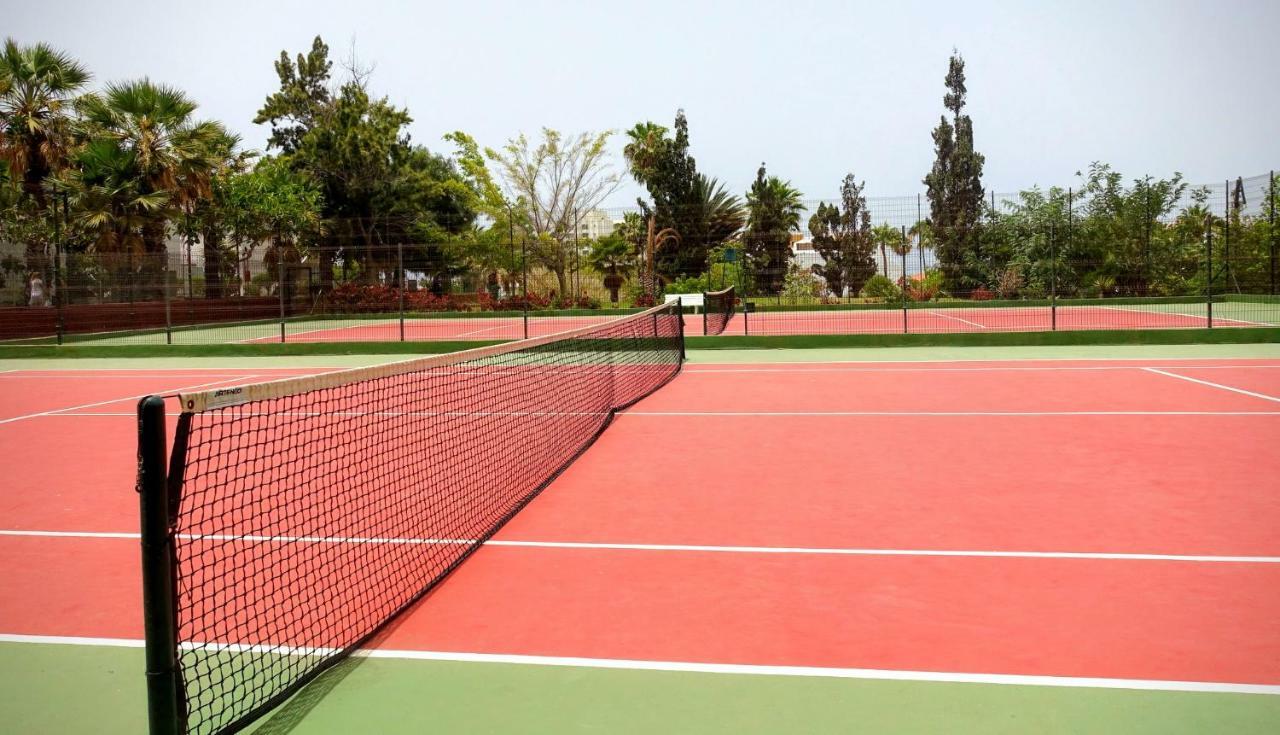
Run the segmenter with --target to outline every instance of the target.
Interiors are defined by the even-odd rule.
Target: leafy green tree
[[[741,227],[742,214],[740,202],[724,190],[715,179],[702,176],[697,172],[696,162],[689,152],[688,122],[683,110],[678,110],[671,130],[648,121],[637,124],[627,132],[628,141],[623,151],[634,179],[646,187],[651,201],[638,200],[644,219],[653,216],[657,230],[671,229],[679,234],[679,243],[658,252],[656,267],[660,274],[669,279],[697,275],[705,269],[710,248],[723,242]]]
[[[757,289],[763,293],[776,294],[782,289],[791,258],[791,233],[798,231],[804,208],[800,192],[778,177],[766,177],[766,168],[763,162],[747,195],[748,221],[743,241],[755,275]]]
[[[977,247],[984,197],[981,179],[985,158],[975,150],[972,120],[963,112],[967,90],[965,83],[964,61],[957,51],[951,56],[945,82],[948,91],[944,96],[944,106],[952,113],[951,121],[944,115],[932,133],[935,149],[935,160],[931,172],[923,179],[927,189],[936,251],[947,289],[954,291],[966,290],[979,284],[973,275],[965,270],[966,258],[971,258]]]
[[[1168,261],[1164,253],[1156,252],[1164,244],[1158,236],[1160,221],[1173,211],[1187,189],[1179,173],[1168,179],[1155,179],[1149,176],[1133,180],[1132,185],[1126,188],[1121,174],[1105,164],[1093,163],[1085,175],[1080,194],[1084,201],[1079,209],[1082,214],[1072,233],[1086,249],[1072,255],[1085,262],[1077,262],[1075,268],[1092,268],[1096,277],[1104,277],[1118,292],[1138,296],[1149,295],[1153,282],[1162,280],[1161,264]]]
[[[635,251],[631,243],[621,236],[611,234],[601,238],[592,243],[587,259],[588,266],[603,276],[603,284],[610,294],[610,301],[616,304],[619,300],[619,291],[624,282],[634,271],[636,263]]]
[[[298,53],[295,61],[290,59],[286,51],[282,51],[274,66],[280,82],[280,90],[269,95],[254,119],[255,124],[269,123],[272,127],[267,147],[278,149],[285,155],[296,154],[302,146],[304,138],[320,124],[322,118],[330,112],[333,106],[330,84],[332,64],[328,57],[329,48],[318,35],[306,55]]]
[[[882,267],[882,275],[888,278],[888,250],[900,255],[904,242],[900,229],[887,223],[884,223],[872,229],[871,238],[880,251]]]
[[[809,229],[815,249],[824,260],[823,264],[812,266],[814,273],[823,277],[831,294],[842,297],[846,288],[852,293],[857,293],[868,278],[875,273],[870,217],[863,191],[865,185],[858,184],[853,174],[847,174],[842,183],[840,206],[821,203],[809,222]]]
[[[259,243],[268,243],[264,261],[272,278],[276,277],[278,265],[298,264],[304,256],[308,242],[316,238],[321,223],[321,198],[319,187],[304,175],[294,171],[281,158],[267,158],[260,161],[254,170],[230,177],[223,193],[223,209],[227,214],[224,225],[231,235],[241,267],[248,260]]]
[[[614,131],[566,135],[549,128],[543,128],[541,140],[535,144],[522,134],[510,140],[499,150],[485,149],[486,158],[496,165],[499,179],[504,183],[506,199],[518,207],[531,235],[530,257],[555,275],[561,296],[567,294],[569,287],[568,273],[573,259],[574,222],[583,214],[597,208],[604,199],[617,188],[620,179],[607,162],[607,143]]]

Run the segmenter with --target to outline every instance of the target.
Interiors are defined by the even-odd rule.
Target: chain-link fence
[[[1271,174],[1196,187],[1146,179],[1128,186],[1095,184],[1085,192],[1056,188],[984,196],[979,215],[968,221],[958,213],[932,212],[926,196],[866,197],[867,218],[833,246],[806,227],[753,240],[750,232],[706,249],[698,277],[663,280],[667,293],[710,291],[734,284],[744,303],[724,334],[848,334],[1280,326],[1277,256],[1277,182]],[[649,259],[661,270],[664,255],[630,232],[635,251],[624,287],[620,276],[587,267],[591,242],[625,226],[629,209],[593,212],[589,228],[562,238],[552,251],[537,252],[520,236],[481,246],[452,243],[342,243],[310,246],[205,249],[199,242],[172,241],[164,254],[53,253],[35,264],[29,256],[22,290],[7,289],[0,309],[0,340],[19,343],[94,342],[106,344],[504,340],[542,335],[602,321],[650,303],[642,284]],[[836,201],[807,201],[805,215]],[[674,247],[688,249],[693,239],[687,236]],[[701,333],[698,316],[688,333]]]

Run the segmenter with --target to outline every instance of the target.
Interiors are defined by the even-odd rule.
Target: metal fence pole
[[[403,257],[403,243],[398,241],[397,246],[399,298],[399,341],[405,342],[405,295],[406,281]]]
[[[286,271],[282,255],[278,250],[276,254],[280,255],[278,265],[278,282],[277,287],[278,295],[280,326],[280,343],[286,343],[286,315],[285,292],[285,279]]]
[[[1206,215],[1205,222],[1205,235],[1207,266],[1206,291],[1207,326],[1213,328],[1213,306],[1212,288],[1213,274],[1212,219],[1212,215]]]
[[[166,474],[167,457],[164,398],[149,395],[138,404],[138,489],[140,500],[143,606],[149,731],[153,735],[175,735],[184,731],[178,671],[177,622],[175,607],[175,585],[173,537],[170,526],[169,492]]]
[[[1274,170],[1270,172],[1269,185],[1269,266],[1270,293],[1273,297],[1277,292],[1277,274],[1276,217],[1276,203],[1275,174]]]
[[[1231,212],[1230,189],[1230,180],[1224,180],[1224,232],[1222,244],[1222,258],[1225,278],[1224,287],[1229,289],[1232,280],[1231,265],[1230,236],[1230,216]]]
[[[57,202],[55,199],[53,220],[54,228],[53,282],[51,286],[56,315],[55,328],[56,342],[59,346],[63,343],[64,321],[64,314],[62,306],[63,292],[63,285],[61,281],[61,269],[60,265],[61,253],[61,231],[59,225],[57,206]]]
[[[528,279],[527,256],[527,238],[522,238],[521,251],[522,291],[522,308],[523,330],[523,338],[528,340],[529,334],[529,314]]]
[[[171,272],[166,261],[162,271],[162,282],[164,309],[166,330],[166,344],[172,344],[172,328],[171,309],[170,286],[170,278]]]
[[[906,230],[905,226],[900,226],[901,270],[901,293],[903,320],[903,334],[909,333],[908,304],[908,282],[906,270],[907,259],[906,240]]]
[[[1051,220],[1049,224],[1049,240],[1051,267],[1050,295],[1051,318],[1051,330],[1056,332],[1056,242],[1054,224]]]

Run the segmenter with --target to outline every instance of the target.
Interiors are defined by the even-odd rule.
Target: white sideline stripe
[[[619,418],[627,416],[673,417],[722,416],[800,416],[905,417],[914,416],[947,417],[984,416],[995,417],[1030,416],[1271,416],[1280,415],[1280,411],[1085,411],[1063,412],[892,412],[739,412],[735,413],[715,412],[659,412],[627,411],[616,414]],[[412,412],[294,412],[262,413],[246,412],[224,417],[230,419],[263,416],[385,416],[392,417],[415,416],[580,416],[599,416],[603,414],[594,412],[520,412],[498,413],[463,412],[447,413]],[[56,417],[135,417],[136,413],[116,412],[80,412],[51,414]],[[168,418],[179,417],[181,413],[165,413]]]
[[[929,310],[927,313],[944,318],[950,319],[983,329],[988,329],[987,325],[965,319],[947,314],[944,314],[935,310]]]
[[[111,379],[131,379],[135,378],[144,379],[206,378],[236,379],[250,376],[223,373],[201,374],[165,374],[161,373],[151,374],[85,375],[74,371],[70,371],[66,374],[22,375],[0,374],[0,378],[23,379],[73,379],[80,380]]]
[[[687,374],[744,373],[771,373],[775,372],[799,374],[833,372],[868,373],[900,373],[1003,372],[1104,371],[1130,371],[1154,368],[1206,370],[1211,369],[1280,369],[1280,364],[1270,365],[1156,366],[1135,365],[1125,366],[1029,366],[1025,367],[1009,366],[987,367],[926,368],[909,367],[825,368],[801,369],[777,368],[727,368],[691,369],[682,371]]]
[[[1129,313],[1146,315],[1155,314],[1162,314],[1185,317],[1204,321],[1207,325],[1208,321],[1207,314],[1193,314],[1189,313],[1139,309],[1115,306],[1100,306],[1100,308]],[[1261,326],[1273,326],[1268,322],[1214,316],[1214,324],[1224,324],[1229,321],[1238,324]]]
[[[1160,680],[928,671],[668,661],[459,652],[375,649],[361,649],[351,653],[354,658],[480,663],[712,674],[830,678],[939,683],[993,684],[997,685],[1116,689],[1156,691],[1280,695],[1280,685],[1201,681]],[[134,639],[0,634],[0,642],[10,643],[144,648],[144,640]],[[306,656],[325,656],[335,653],[333,649],[261,645],[188,643],[181,646],[184,650],[196,650]]]
[[[1097,552],[1021,551],[903,549],[745,546],[538,541],[532,540],[491,540],[482,545],[501,547],[712,553],[930,557],[1054,559],[1270,564],[1280,564],[1280,556],[1240,556]],[[476,542],[472,539],[438,539],[363,537],[277,536],[218,534],[202,535],[179,534],[179,538],[218,541],[241,541],[255,543],[294,543],[420,545],[469,545]],[[50,537],[59,538],[95,538],[137,540],[141,536],[135,532],[90,532],[23,530],[0,530],[0,536]]]
[[[935,417],[1009,417],[1024,416],[1029,417],[1052,416],[1263,416],[1280,415],[1280,411],[1152,411],[1135,410],[1131,411],[1054,411],[1034,412],[994,411],[914,412],[892,411],[812,411],[738,412],[681,412],[627,411],[618,416],[674,417],[678,416],[757,417],[872,417],[914,416]]]
[[[255,375],[244,375],[200,384],[169,389],[131,396],[120,397],[77,406],[59,408],[37,413],[8,418],[0,419],[0,425],[32,418],[62,415],[66,412],[89,408],[130,400],[138,400],[149,395],[164,393],[174,393],[215,386],[238,380],[251,380],[263,376]]]
[[[1081,357],[1063,356],[1059,357],[1018,358],[959,358],[937,359],[892,359],[781,361],[766,360],[764,364],[775,365],[828,365],[864,364],[877,365],[895,364],[904,365],[927,364],[959,364],[979,362],[994,363],[1081,362],[1142,362],[1144,358],[1130,357]],[[1275,359],[1271,357],[1252,358],[1239,356],[1231,357],[1162,357],[1157,359],[1164,361],[1205,361],[1231,359]],[[763,364],[759,363],[698,361],[686,364],[687,371],[695,371],[704,365],[718,365],[735,366],[745,364]],[[1145,367],[1142,365],[1119,366],[1122,367]]]
[[[1258,398],[1274,402],[1280,402],[1280,397],[1272,396],[1200,379],[1165,371],[1157,368],[1143,368],[1148,372],[1158,374],[1223,390]]]

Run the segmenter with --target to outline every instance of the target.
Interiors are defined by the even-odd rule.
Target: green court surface
[[[357,732],[408,733],[958,733],[962,735],[1041,733],[1197,735],[1204,733],[1272,735],[1280,731],[1280,683],[1265,671],[1253,679],[1122,676],[1090,678],[1092,671],[1072,670],[1060,675],[992,667],[999,674],[948,674],[926,669],[767,667],[750,660],[680,661],[615,658],[550,660],[563,653],[550,643],[521,661],[519,655],[440,654],[440,648],[421,656],[358,656],[341,662],[247,731],[263,735],[322,735]],[[898,348],[780,350],[690,350],[689,365],[756,365],[764,371],[794,363],[1007,363],[1026,360],[1049,361],[1065,372],[1078,361],[1110,374],[1107,361],[1135,361],[1133,379],[1151,380],[1155,394],[1186,389],[1208,401],[1241,401],[1203,406],[1217,420],[1249,423],[1223,447],[1276,441],[1258,433],[1277,426],[1274,383],[1246,382],[1280,372],[1280,344]],[[38,640],[26,629],[5,629],[0,622],[0,732],[136,734],[147,730],[141,641],[120,633],[83,630],[84,639],[63,635]],[[299,357],[0,359],[0,373],[75,371],[141,372],[344,368],[385,363],[411,356],[318,355]],[[102,618],[99,601],[85,598],[37,612],[79,633],[83,619]],[[27,589],[11,587],[0,596],[0,620],[20,620]],[[487,620],[496,639],[509,623],[501,596],[473,614]],[[983,631],[981,620],[958,622],[949,639],[917,642],[922,651]],[[1275,634],[1264,634],[1253,651],[1221,650],[1223,661],[1277,647]],[[451,578],[412,615],[429,618],[431,604],[447,605]],[[0,565],[37,565],[48,561],[11,550],[0,554]],[[798,652],[824,647],[800,629],[789,633]],[[0,459],[0,479],[28,459],[10,453]],[[1034,648],[1021,659],[1033,670],[1054,656]],[[1275,590],[1258,589],[1252,599],[1256,607],[1276,606]],[[131,418],[102,412],[99,417],[128,432]],[[912,449],[912,461],[929,465],[928,442]],[[135,504],[131,486],[100,488]],[[1268,552],[1265,575],[1280,567],[1274,547]],[[931,604],[904,594],[906,612]],[[1170,375],[1183,360],[1203,372]],[[117,475],[128,476],[133,456],[121,456]],[[22,527],[20,521],[0,516],[0,531]],[[875,594],[898,595],[889,579]],[[121,573],[136,594],[133,567]],[[715,441],[712,437],[680,436],[680,442]],[[1115,587],[1115,606],[1123,606],[1123,587]],[[633,632],[636,640],[656,633],[656,628]],[[1235,570],[1253,563],[1211,564]],[[801,380],[823,373],[797,369]],[[1029,411],[1016,421],[1040,421]],[[1249,419],[1239,408],[1252,399]],[[767,623],[786,627],[786,616]],[[1069,586],[1074,578],[1048,581]],[[141,629],[140,620],[121,627]]]
[[[361,732],[407,735],[411,733],[829,733],[833,732],[1018,734],[1029,733],[1151,734],[1273,733],[1280,718],[1280,696],[838,679],[834,678],[712,674],[510,664],[352,659],[332,670],[250,731],[262,735],[332,735]],[[140,733],[145,731],[143,660],[140,648],[8,643],[0,645],[0,706],[9,733]]]

